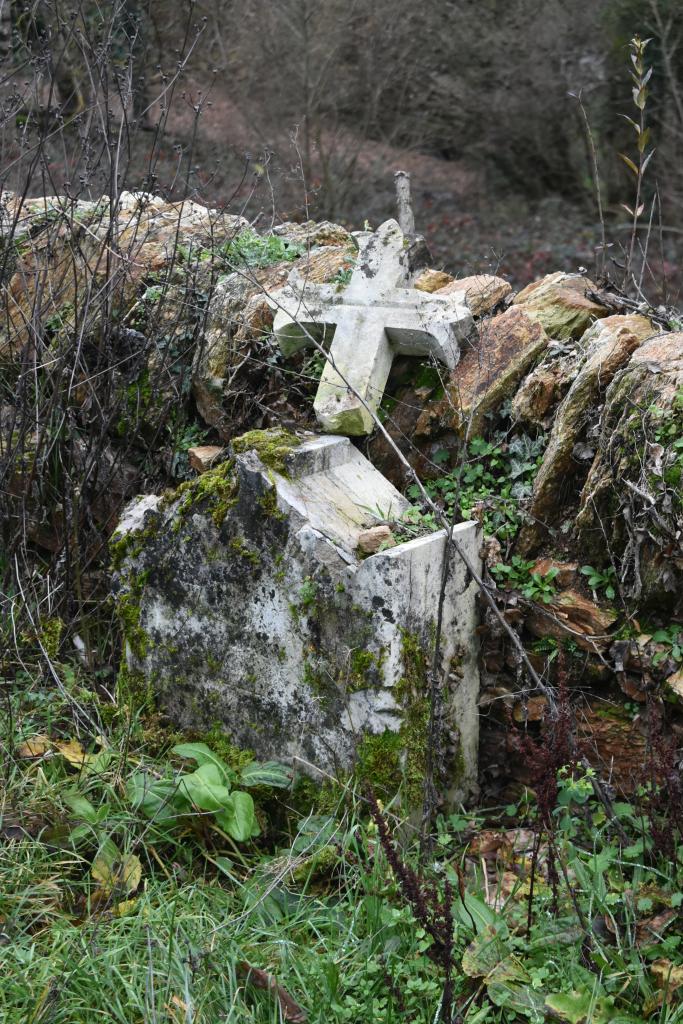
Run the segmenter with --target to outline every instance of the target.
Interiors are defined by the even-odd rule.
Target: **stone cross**
[[[377,231],[360,234],[358,259],[348,285],[308,283],[303,272],[294,270],[287,285],[270,298],[276,310],[273,330],[285,357],[301,348],[332,341],[313,406],[323,431],[352,436],[370,433],[374,426],[373,415],[379,407],[394,355],[432,356],[451,369],[459,362],[459,341],[471,331],[474,321],[461,291],[443,295],[422,292],[411,287],[406,242],[397,221],[388,219]]]

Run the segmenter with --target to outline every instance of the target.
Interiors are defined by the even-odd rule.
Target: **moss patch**
[[[230,460],[202,474],[195,479],[184,483],[174,492],[170,493],[164,504],[180,499],[177,511],[180,520],[198,506],[209,511],[216,526],[220,528],[230,510],[237,502],[238,481],[234,469],[234,462]]]
[[[264,466],[284,476],[286,469],[286,456],[295,448],[299,446],[300,441],[294,434],[282,429],[274,429],[272,430],[253,430],[233,440],[232,447],[235,454],[241,454],[251,450],[255,450]]]

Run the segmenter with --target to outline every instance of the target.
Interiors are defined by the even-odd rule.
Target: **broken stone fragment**
[[[586,292],[596,287],[587,277],[556,272],[530,284],[515,296],[513,300],[514,305],[522,306],[527,314],[541,323],[551,339],[567,339],[580,337],[595,320],[607,316],[609,311],[586,297]]]
[[[505,398],[509,397],[532,363],[547,346],[548,338],[541,324],[530,318],[523,310],[513,307],[478,325],[478,336],[464,344],[460,361],[451,374],[445,399],[426,407],[417,422],[416,434],[429,433],[431,422],[449,420],[451,427],[462,432],[469,423],[470,436],[480,435],[484,428],[486,414],[498,408]]]
[[[366,554],[373,554],[379,551],[380,547],[394,547],[396,542],[390,527],[384,524],[366,529],[360,533],[358,539],[358,550]]]
[[[388,797],[403,783],[408,807],[421,806],[429,723],[428,689],[434,615],[439,603],[447,538],[442,530],[361,558],[357,547],[378,509],[383,520],[398,520],[409,504],[346,438],[332,436],[299,438],[257,429],[233,443],[234,457],[159,499],[143,499],[127,511],[114,537],[117,560],[117,596],[128,649],[129,668],[154,686],[160,707],[183,727],[206,729],[219,722],[232,743],[262,759],[286,760],[317,778],[316,769],[346,778],[352,773]],[[442,689],[445,758],[439,788],[449,804],[476,790],[479,685],[476,643],[476,589],[456,551],[452,551],[444,603],[443,660],[438,670]],[[474,523],[456,525],[457,541],[477,568],[479,543]]]
[[[432,269],[424,269],[414,282],[414,287],[419,290],[430,293],[442,288],[449,283],[453,282],[454,278],[446,272]]]
[[[616,374],[605,395],[596,455],[580,498],[580,506],[576,521],[578,541],[601,565],[605,555],[605,530],[612,554],[622,563],[618,573],[628,595],[680,609],[683,604],[683,491],[678,442],[681,433],[674,428],[681,413],[680,396],[683,389],[683,333],[678,332],[654,336],[635,349],[627,365]],[[674,427],[670,434],[661,429],[669,425]],[[659,431],[661,443],[655,439]]]
[[[196,446],[188,449],[188,453],[190,466],[198,472],[203,473],[210,470],[225,450],[222,446],[210,446]]]
[[[350,232],[342,226],[328,221],[317,222],[313,221],[309,221],[302,223],[286,222],[273,228],[273,234],[288,242],[307,248],[313,248],[323,246],[350,246],[355,248],[355,242]]]
[[[512,399],[511,412],[514,421],[528,423],[545,430],[552,424],[552,412],[565,395],[575,375],[576,359],[572,357],[557,357],[553,358],[549,356],[526,376]]]
[[[464,292],[466,303],[474,316],[482,316],[489,312],[511,293],[511,285],[502,278],[491,275],[475,275],[468,277],[454,280],[437,291],[443,296],[451,293]]]
[[[558,639],[572,639],[583,649],[593,651],[606,647],[611,641],[608,631],[615,621],[617,616],[612,610],[600,607],[574,590],[568,589],[556,594],[548,605],[535,604],[526,616],[525,623],[527,629],[538,638],[551,637]]]
[[[525,527],[519,539],[518,548],[523,554],[532,550],[542,541],[546,526],[555,522],[561,510],[566,479],[579,469],[579,463],[573,456],[574,449],[590,419],[590,411],[617,372],[641,344],[656,332],[648,318],[636,314],[624,316],[612,316],[596,323],[583,336],[580,343],[583,356],[574,380],[558,411],[540,469],[536,477],[530,511],[533,523]]]

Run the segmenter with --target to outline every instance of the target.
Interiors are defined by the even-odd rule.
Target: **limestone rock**
[[[602,608],[576,591],[568,589],[557,594],[548,605],[535,604],[533,609],[525,618],[526,628],[535,636],[541,638],[550,636],[559,639],[572,639],[583,649],[593,651],[608,646],[611,641],[608,631],[616,620],[616,614],[609,609]]]
[[[379,506],[387,520],[400,516],[407,503],[345,438],[324,436],[299,443],[285,436],[256,432],[235,446],[237,456],[147,508],[131,533],[132,513],[114,537],[118,574],[118,604],[126,630],[130,670],[140,672],[156,689],[160,705],[183,727],[208,728],[220,721],[232,742],[264,759],[286,759],[302,770],[347,773],[355,767],[383,793],[393,793],[404,777],[412,805],[420,806],[428,721],[428,680],[432,627],[441,582],[445,530],[361,559],[356,552],[360,534],[373,522],[369,507]],[[476,784],[478,674],[474,647],[475,589],[454,553],[444,606],[444,658],[439,670],[445,699],[444,724],[450,749],[439,788],[454,799],[463,798]],[[458,539],[478,567],[478,543],[473,523],[456,526]]]
[[[210,445],[208,446],[196,446],[188,449],[189,462],[191,467],[200,473],[203,473],[211,469],[216,462],[225,451],[224,447]]]
[[[438,290],[440,294],[463,292],[465,297],[465,301],[474,316],[482,316],[489,312],[511,293],[511,285],[502,278],[491,275],[475,275],[454,280]]]
[[[302,223],[286,222],[273,228],[273,234],[291,243],[308,248],[323,246],[339,246],[355,248],[355,242],[351,233],[343,226],[327,221],[320,222],[309,221]]]
[[[455,280],[451,275],[445,272],[432,269],[425,269],[419,275],[413,284],[416,289],[430,293],[442,288]]]
[[[393,547],[396,543],[390,527],[383,524],[365,530],[360,533],[358,539],[358,550],[366,554],[374,554],[382,547]]]
[[[542,324],[551,339],[567,339],[580,337],[595,320],[607,316],[608,310],[586,297],[587,290],[595,289],[595,285],[586,277],[557,272],[530,284],[515,296],[512,303],[522,306],[527,313]]]
[[[553,411],[564,397],[574,378],[577,360],[574,356],[562,357],[556,356],[547,358],[537,366],[525,377],[513,398],[511,406],[512,418],[518,422],[528,423],[545,430],[551,425]]]
[[[595,405],[618,369],[626,363],[631,355],[644,341],[655,333],[651,323],[647,318],[635,314],[626,316],[612,316],[596,323],[585,333],[580,343],[583,357],[574,380],[556,415],[547,449],[535,481],[530,512],[534,523],[524,529],[519,541],[519,551],[528,552],[542,539],[545,525],[554,522],[561,508],[563,488],[567,478],[577,469],[574,450],[590,417],[590,410]]]
[[[446,396],[443,401],[424,410],[417,424],[417,434],[427,433],[429,421],[435,418],[443,422],[444,418],[450,416],[452,426],[461,432],[470,421],[470,436],[481,434],[486,413],[496,409],[512,392],[531,364],[546,347],[548,340],[541,324],[531,319],[520,309],[512,308],[480,324],[477,338],[473,341],[465,343],[459,363],[451,373]]]
[[[605,530],[614,555],[620,559],[623,584],[631,596],[670,605],[679,602],[683,577],[683,472],[679,443],[683,426],[683,332],[655,336],[636,349],[627,365],[615,376],[606,393],[596,456],[581,495],[577,524],[578,540],[602,565],[605,555]]]

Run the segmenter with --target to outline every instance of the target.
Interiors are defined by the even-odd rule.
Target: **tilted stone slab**
[[[473,327],[473,317],[464,300],[464,293],[431,294],[409,287],[410,276],[405,239],[396,221],[388,220],[375,232],[360,236],[358,260],[347,285],[316,285],[300,274],[293,273],[286,287],[271,296],[275,312],[273,329],[284,355],[314,344],[330,343],[328,360],[322,374],[314,405],[316,415],[325,432],[353,435],[369,434],[374,426],[373,416],[380,404],[394,355],[432,356],[452,369],[459,360],[461,342]]]
[[[347,774],[355,768],[384,792],[395,791],[405,777],[410,805],[419,806],[427,740],[429,671],[446,539],[444,530],[363,558],[357,549],[360,534],[382,519],[395,522],[406,508],[406,500],[344,437],[309,439],[288,454],[284,471],[266,467],[253,449],[207,473],[169,499],[151,501],[149,496],[127,510],[114,540],[119,559],[119,605],[137,624],[129,633],[129,664],[154,685],[160,704],[179,725],[204,730],[219,722],[233,743],[265,759],[284,759],[303,770]],[[475,589],[458,555],[452,550],[444,606],[442,659],[438,671],[444,699],[442,792],[459,801],[476,788],[478,697]],[[455,536],[475,565],[480,564],[475,523],[456,526]]]

